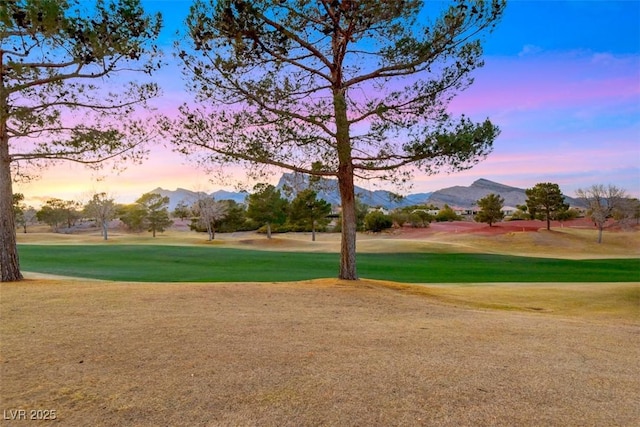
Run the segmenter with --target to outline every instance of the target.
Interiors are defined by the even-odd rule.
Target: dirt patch
[[[71,426],[134,425],[229,425],[365,425],[378,426],[409,425],[448,426],[471,425],[511,426],[516,425],[634,425],[639,418],[640,328],[638,322],[622,324],[614,320],[593,321],[587,312],[568,318],[548,314],[534,301],[531,313],[471,308],[441,302],[437,287],[418,294],[368,281],[353,283],[333,280],[266,284],[144,284],[51,280],[31,280],[19,283],[0,285],[2,320],[0,330],[2,388],[0,392],[2,410],[55,410],[58,423]]]
[[[499,223],[491,227],[486,224],[459,221],[442,223],[434,223],[428,228],[419,228],[405,227],[396,230],[389,238],[401,241],[413,242],[414,247],[416,242],[439,246],[440,250],[471,252],[495,253],[512,255],[578,259],[619,257],[623,258],[640,257],[640,232],[637,228],[623,229],[610,228],[605,231],[603,243],[597,243],[597,231],[589,220],[580,219],[561,223],[553,222],[551,230],[546,230],[546,225],[541,221],[518,221]]]

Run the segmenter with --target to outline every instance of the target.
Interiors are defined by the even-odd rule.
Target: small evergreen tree
[[[131,231],[136,232],[140,232],[144,230],[145,224],[146,211],[144,207],[137,203],[122,205],[117,208],[117,215],[124,225]]]
[[[474,219],[478,222],[488,223],[490,227],[496,222],[501,221],[504,217],[504,213],[502,209],[504,205],[504,198],[492,193],[477,201],[480,210]]]
[[[225,206],[226,214],[223,218],[218,221],[217,226],[217,230],[220,232],[229,232],[242,231],[252,229],[247,222],[246,211],[246,207],[244,204],[238,203],[233,200],[222,200],[218,202]]]
[[[331,205],[323,199],[317,199],[317,193],[311,189],[301,190],[291,204],[290,211],[290,218],[292,222],[306,223],[310,226],[312,234],[312,241],[316,241],[316,225],[325,226],[330,221],[326,218],[331,212]]]
[[[153,237],[156,238],[156,232],[162,232],[174,222],[169,218],[168,205],[170,200],[169,197],[154,193],[146,193],[135,202],[142,207],[144,211],[144,223],[149,231],[152,232]]]
[[[527,197],[526,204],[532,218],[536,218],[546,220],[547,230],[550,230],[550,221],[557,218],[558,212],[566,211],[569,207],[564,201],[564,196],[557,183],[538,183],[532,188],[524,190]]]
[[[254,193],[249,195],[247,199],[248,203],[247,216],[259,223],[266,225],[267,231],[267,238],[271,239],[271,224],[283,224],[286,219],[286,214],[287,200],[281,197],[281,192],[272,185],[262,184],[257,184],[254,188]]]

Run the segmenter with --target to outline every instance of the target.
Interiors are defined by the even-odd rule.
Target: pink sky
[[[546,27],[552,34],[525,30],[527,25],[535,25],[535,18],[546,23],[547,17],[532,17],[523,10],[533,2],[515,3],[510,15],[505,16],[504,29],[496,32],[497,41],[487,47],[486,66],[475,74],[475,83],[452,102],[450,110],[456,114],[464,113],[477,121],[488,117],[503,130],[494,145],[494,152],[473,169],[457,173],[428,176],[417,174],[411,192],[428,192],[456,185],[468,186],[477,179],[483,178],[522,188],[532,187],[539,182],[556,182],[566,195],[573,196],[576,189],[598,184],[614,184],[627,190],[632,196],[640,197],[640,37],[635,42],[613,36],[605,46],[594,45],[600,39],[563,32],[555,34],[553,27]],[[210,192],[221,188],[235,190],[233,186],[210,182],[207,174],[167,148],[155,147],[146,163],[131,167],[118,175],[101,175],[77,165],[62,163],[41,173],[42,179],[26,184],[16,184],[14,190],[25,194],[28,203],[38,205],[40,200],[52,197],[85,201],[95,192],[108,192],[121,202],[132,202],[144,193],[158,187],[174,190],[178,187]],[[176,69],[165,69],[157,79],[164,89],[164,97],[156,102],[161,111],[170,112],[189,97],[184,93],[180,72]],[[638,29],[626,28],[628,20],[599,24],[596,35],[629,33],[635,35]],[[569,5],[573,14],[583,11],[586,20],[606,4],[583,2]],[[240,181],[245,181],[241,170],[231,170]],[[371,183],[363,187],[396,189]],[[626,8],[613,13],[629,14]]]

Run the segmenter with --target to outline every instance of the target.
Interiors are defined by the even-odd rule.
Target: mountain
[[[467,209],[476,206],[478,200],[492,193],[497,194],[504,198],[504,206],[514,206],[525,204],[527,198],[524,189],[508,186],[484,179],[480,179],[473,182],[471,186],[456,186],[442,189],[432,193],[428,202],[441,208],[444,204],[454,207]]]
[[[211,192],[211,196],[216,200],[232,200],[238,203],[244,203],[246,197],[247,197],[248,193],[244,192],[231,192],[223,190],[219,190],[212,193]]]
[[[176,190],[167,190],[159,187],[155,189],[150,191],[149,193],[159,194],[164,197],[169,197],[169,210],[173,211],[177,205],[181,202],[183,202],[189,205],[200,198],[208,196],[205,192],[196,192],[189,190],[181,188],[177,188]]]
[[[370,190],[356,186],[355,192],[363,203],[372,207],[381,207],[390,210],[400,207],[423,204],[432,204],[441,208],[444,204],[457,208],[468,209],[476,206],[478,200],[491,193],[499,195],[505,199],[504,205],[513,207],[525,204],[527,199],[524,189],[509,186],[484,179],[478,179],[469,186],[457,186],[441,189],[432,193],[415,193],[400,198],[392,192],[381,190]],[[243,203],[248,193],[219,190],[208,195],[202,192],[195,192],[180,188],[173,191],[157,188],[151,192],[170,197],[169,210],[173,211],[178,203],[184,202],[190,205],[200,197],[207,196],[213,197],[217,200],[233,200],[239,203]],[[319,198],[325,200],[333,205],[340,205],[340,198],[337,180],[323,178],[314,184]],[[276,187],[287,197],[287,187],[296,192],[309,187],[308,177],[301,174],[285,173],[281,177]],[[584,205],[577,199],[565,197],[566,202],[573,206]]]
[[[419,193],[401,197],[391,192],[383,190],[370,190],[356,186],[355,191],[356,194],[364,204],[373,207],[382,207],[386,209],[394,209],[400,207],[426,203],[431,193]],[[334,205],[341,205],[340,196],[337,179],[332,179],[321,178],[314,185],[319,199],[322,199]],[[294,173],[284,173],[280,179],[276,187],[286,195],[285,188],[288,187],[296,191],[296,192],[309,187],[309,183],[308,176]]]
[[[374,207],[382,207],[389,210],[400,207],[426,203],[431,193],[419,193],[400,198],[391,192],[383,190],[369,190],[356,186],[356,193],[366,205]],[[175,190],[168,190],[161,188],[157,188],[149,192],[170,197],[169,210],[173,211],[181,201],[189,205],[199,198],[205,196],[210,196],[217,200],[233,200],[239,203],[243,203],[248,193],[244,192],[234,192],[219,190],[209,194],[179,188]],[[321,179],[316,186],[319,199],[323,199],[334,205],[341,205],[337,179]],[[308,187],[308,177],[300,174],[284,173],[276,186],[286,197],[285,186],[299,191]]]
[[[524,189],[513,187],[498,183],[485,179],[478,179],[469,186],[457,186],[441,189],[431,194],[428,202],[436,206],[441,207],[445,204],[458,208],[469,209],[477,205],[477,201],[491,193],[496,194],[504,198],[504,205],[513,207],[526,204],[527,197]],[[571,206],[583,206],[579,200],[565,196],[565,201]]]

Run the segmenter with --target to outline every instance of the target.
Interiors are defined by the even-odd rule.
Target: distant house
[[[411,213],[422,212],[424,212],[430,215],[435,216],[439,213],[439,209],[416,209],[411,212]]]
[[[385,215],[389,215],[390,213],[391,212],[387,209],[381,206],[377,206],[379,207],[375,207],[369,208],[368,212],[376,211],[380,211],[381,212]]]
[[[512,216],[518,209],[518,208],[510,206],[503,206],[501,209],[505,216]]]
[[[455,206],[450,206],[450,208],[454,211],[456,215],[463,216],[469,215],[472,214],[472,209],[467,208],[463,207]]]
[[[513,215],[518,209],[518,208],[510,206],[503,206],[501,209],[505,216],[506,217]],[[475,216],[476,215],[481,211],[480,207],[476,205],[466,211],[466,215],[471,215]]]

